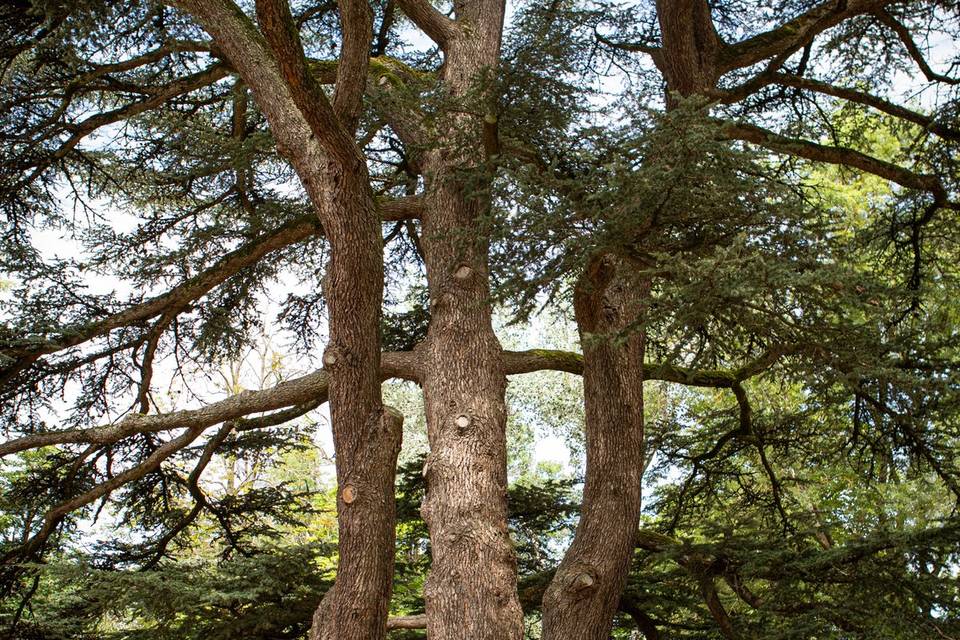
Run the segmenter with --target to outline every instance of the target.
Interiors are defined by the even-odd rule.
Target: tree
[[[747,532],[784,554],[828,534],[799,490],[815,476],[791,451],[802,449],[840,466],[833,453],[857,451],[851,473],[866,482],[928,476],[941,502],[960,497],[955,366],[956,212],[957,79],[927,59],[958,39],[957,7],[951,2],[878,0],[639,3],[628,8],[570,2],[520,6],[504,41],[505,4],[496,0],[463,0],[438,9],[426,0],[313,2],[192,0],[116,7],[96,0],[10,3],[3,11],[3,268],[16,293],[1,334],[6,457],[25,453],[15,500],[25,515],[3,551],[5,595],[31,595],[25,561],[42,559],[97,502],[112,499],[160,531],[151,543],[176,536],[211,507],[195,483],[213,453],[241,434],[267,434],[329,400],[337,467],[338,572],[313,619],[311,638],[384,638],[394,571],[396,466],[403,418],[382,402],[381,381],[401,377],[422,385],[429,443],[423,517],[430,534],[431,572],[422,593],[431,637],[521,638],[524,620],[508,523],[505,376],[552,368],[584,376],[586,470],[578,532],[542,596],[543,638],[606,638],[621,607],[649,639],[674,620],[652,617],[625,595],[636,551],[671,554],[681,531],[701,537],[693,513],[722,519],[742,497],[755,521],[731,530],[742,543]],[[264,298],[291,273],[300,287],[282,302],[280,315],[308,352],[324,332],[323,369],[276,385],[181,411],[162,411],[154,395],[157,373],[183,376],[236,354],[266,318]],[[930,573],[936,583],[950,567],[955,520],[938,510],[915,531],[883,523],[812,563],[824,571],[895,548],[936,558],[905,561],[904,574]],[[676,556],[723,637],[741,636],[714,583],[726,579],[734,597],[767,615],[790,616],[788,607],[766,610],[744,585],[748,578],[782,586],[790,574],[747,567],[723,544]],[[495,301],[523,322],[536,307],[571,302],[583,352],[504,352],[492,327]],[[703,412],[692,438],[676,423],[644,430],[644,386],[656,381],[728,391],[736,409]],[[639,532],[642,482],[652,451],[661,473],[687,470],[684,482],[657,498],[656,532]],[[863,173],[883,181],[861,212],[835,204],[826,166],[839,167],[837,183]],[[80,257],[52,259],[38,245],[40,230],[64,229],[83,247]],[[917,107],[898,102],[898,74],[918,71],[914,86],[937,88]],[[194,504],[185,520],[170,515],[170,487],[189,486]],[[778,385],[799,399],[784,412],[756,400]],[[607,68],[627,89],[612,98],[592,89]],[[132,292],[123,298],[90,290],[91,279],[108,277]],[[946,600],[919,606],[920,624],[937,626]],[[890,148],[856,139],[866,127],[889,130]],[[166,463],[177,455],[197,462],[186,478]],[[229,510],[219,510],[219,526],[236,549]],[[433,43],[417,49],[415,31]]]

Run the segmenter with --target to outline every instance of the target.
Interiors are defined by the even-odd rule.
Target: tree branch
[[[782,502],[782,489],[781,484],[775,472],[766,455],[765,446],[761,433],[754,431],[752,423],[752,410],[747,393],[739,381],[732,388],[737,400],[740,411],[740,417],[741,429],[747,434],[753,434],[756,448],[763,468],[771,485],[771,491],[775,507],[785,528],[792,528]]]
[[[954,209],[960,208],[960,204],[947,202],[947,192],[937,176],[929,174],[918,174],[891,163],[876,158],[847,147],[828,146],[801,139],[787,137],[751,124],[730,122],[723,125],[723,133],[730,138],[742,140],[785,154],[827,163],[855,168],[891,181],[904,187],[930,193],[937,199],[944,202],[944,207]]]
[[[207,293],[243,269],[257,262],[266,255],[296,243],[318,236],[323,231],[316,215],[308,214],[292,220],[225,255],[208,269],[167,292],[100,320],[65,328],[58,337],[41,341],[35,339],[0,344],[0,355],[15,361],[0,369],[0,374],[6,373],[20,364],[32,362],[42,355],[54,353],[83,343],[119,328],[139,324],[170,310],[184,307]],[[377,204],[383,221],[397,221],[419,218],[422,208],[422,199],[418,196],[380,200]]]
[[[338,5],[343,36],[333,103],[333,111],[349,132],[354,133],[359,122],[366,83],[373,24],[373,13],[367,0],[339,0]]]
[[[203,426],[193,426],[184,433],[158,447],[144,462],[97,485],[85,493],[60,503],[44,514],[43,524],[38,532],[22,545],[4,555],[0,563],[4,564],[27,557],[42,547],[51,534],[66,515],[103,497],[125,484],[143,477],[160,466],[163,461],[176,452],[187,446],[203,432]]]
[[[320,370],[301,377],[286,381],[263,391],[248,391],[197,409],[150,415],[132,414],[118,423],[88,428],[30,434],[0,444],[0,457],[39,447],[73,443],[108,444],[137,433],[152,433],[191,427],[207,428],[215,424],[249,415],[326,401],[328,378],[326,371]],[[752,377],[774,362],[769,358],[761,358],[766,366],[755,364],[734,371],[714,370],[693,370],[671,365],[644,364],[644,380],[658,380],[693,386],[723,388],[732,388],[747,370]],[[582,374],[583,362],[581,354],[552,350],[533,350],[521,352],[503,352],[505,372],[509,375],[551,370]],[[381,380],[397,378],[415,381],[420,380],[419,359],[415,352],[386,352],[381,357]]]
[[[387,621],[387,631],[406,629],[425,629],[427,624],[427,616],[424,614],[390,617]]]
[[[158,107],[172,99],[212,84],[228,76],[227,66],[217,63],[204,70],[180,79],[159,88],[147,98],[87,118],[78,123],[70,125],[71,135],[52,153],[44,156],[34,167],[32,172],[19,184],[29,184],[55,162],[62,159],[84,139],[102,127],[122,121]]]
[[[813,79],[785,73],[778,73],[771,76],[771,82],[782,85],[800,88],[835,97],[872,107],[877,110],[918,125],[924,129],[945,139],[955,141],[960,141],[960,130],[954,129],[940,123],[933,117],[911,110],[868,93],[849,88],[835,86],[828,83]]]
[[[325,94],[308,69],[307,60],[287,0],[256,0],[257,19],[273,55],[271,61],[281,73],[292,101],[307,123],[313,134],[320,140],[328,154],[338,159],[342,164],[349,165],[360,160],[360,154],[350,132],[336,114]],[[247,34],[237,32],[246,25],[233,26],[229,35],[231,44],[236,42],[237,46],[233,47],[238,55],[244,55],[245,51],[256,46],[256,39]],[[231,13],[235,23],[247,18],[237,9]],[[338,66],[347,65],[352,71],[356,60],[342,60]],[[247,73],[255,76],[263,72],[259,68],[248,68]],[[238,36],[247,35],[247,42],[243,42]],[[338,71],[338,84],[342,72]],[[349,54],[356,55],[352,49]],[[207,4],[200,0],[198,4]]]
[[[194,499],[194,507],[172,528],[158,541],[156,551],[152,558],[142,567],[143,571],[154,567],[163,557],[170,542],[182,531],[193,522],[202,510],[208,503],[205,495],[199,485],[199,480],[217,449],[223,443],[234,427],[233,423],[227,422],[218,431],[207,443],[199,459],[187,479],[188,490]]]
[[[736,632],[735,628],[729,615],[722,603],[717,593],[714,578],[707,570],[697,570],[697,578],[704,601],[710,613],[716,622],[723,636],[729,640],[736,640],[740,637]]]
[[[721,52],[721,73],[750,66],[769,58],[777,56],[784,57],[802,48],[820,33],[852,17],[873,12],[886,5],[904,0],[825,0],[808,11],[776,28],[723,48]]]
[[[456,22],[447,17],[434,8],[429,0],[398,0],[398,4],[405,14],[429,37],[444,50],[459,32]]]
[[[614,41],[603,35],[594,26],[594,36],[598,42],[615,49],[631,52],[643,53],[651,57],[659,67],[662,62],[662,49],[659,47],[639,42],[624,42]]]
[[[910,56],[916,63],[929,82],[939,82],[956,85],[960,83],[960,78],[954,78],[934,72],[928,63],[906,27],[882,7],[874,12],[878,19],[885,25],[895,32]]]
[[[156,316],[172,308],[185,305],[202,296],[244,268],[255,263],[266,254],[314,236],[320,231],[320,224],[315,215],[303,215],[225,255],[207,270],[189,279],[166,293],[95,322],[63,329],[60,337],[38,343],[34,340],[24,341],[20,344],[5,344],[0,352],[6,357],[15,359],[32,358],[59,351],[77,345],[121,327],[134,325]]]

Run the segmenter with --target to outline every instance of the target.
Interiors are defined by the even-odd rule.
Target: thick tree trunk
[[[421,348],[423,356],[423,387],[431,452],[424,468],[428,491],[421,512],[429,528],[433,558],[425,594],[429,637],[511,640],[522,637],[522,616],[517,596],[515,555],[507,527],[507,509],[505,376],[502,367],[501,348],[492,328],[484,247],[465,245],[443,220],[457,217],[461,229],[471,228],[463,218],[480,213],[476,204],[468,203],[454,184],[440,185],[431,197],[424,216],[424,245],[430,278],[432,320],[429,335]],[[446,229],[446,237],[425,238]]]
[[[402,418],[382,405],[380,382],[380,319],[383,289],[383,253],[381,228],[369,182],[366,161],[354,141],[366,71],[372,16],[366,2],[339,2],[344,39],[336,89],[332,104],[308,73],[304,54],[286,0],[257,0],[258,28],[234,3],[220,0],[176,0],[176,4],[191,13],[204,26],[248,87],[268,121],[279,151],[291,162],[313,203],[332,249],[324,286],[329,314],[329,344],[322,360],[329,373],[329,402],[333,428],[338,486],[339,558],[336,586],[326,595],[314,618],[311,640],[378,640],[383,638],[392,586],[395,522],[394,474],[401,435]]]
[[[643,376],[644,334],[637,332],[624,339],[617,335],[639,317],[647,286],[629,282],[612,256],[593,261],[575,291],[575,311],[584,354],[584,397],[586,413],[587,465],[581,516],[575,537],[543,599],[543,640],[606,640],[630,569],[641,508],[641,488],[643,465]],[[677,107],[677,98],[709,93],[717,85],[719,55],[724,45],[715,30],[708,3],[703,0],[657,0],[656,5],[662,38],[661,53],[653,58],[667,81],[667,109]],[[642,630],[648,637],[656,632],[655,627]]]
[[[428,637],[440,639],[519,640],[522,636],[522,615],[516,588],[516,559],[507,528],[506,425],[505,384],[501,348],[492,328],[486,241],[480,238],[478,218],[489,210],[488,199],[477,193],[483,179],[466,184],[455,174],[484,160],[481,143],[482,119],[452,114],[443,124],[439,148],[426,152],[422,162],[427,191],[423,222],[423,244],[431,301],[431,324],[427,338],[420,348],[430,452],[424,471],[428,491],[421,511],[430,533],[433,560],[425,591]],[[443,82],[451,100],[467,96],[483,71],[497,65],[504,8],[499,0],[457,7],[458,36],[446,44]],[[476,141],[477,149],[463,150],[463,139]]]
[[[706,92],[714,88],[718,74],[718,57],[722,44],[713,24],[708,3],[704,0],[656,0],[657,16],[661,29],[663,44],[660,66],[670,90],[685,96]]]
[[[543,602],[543,640],[606,640],[628,575],[640,516],[643,457],[643,334],[634,333],[625,338],[617,335],[636,319],[641,310],[638,303],[643,289],[616,272],[614,260],[606,258],[594,261],[575,290],[575,310],[584,356],[584,392],[587,448],[586,477],[580,519],[574,539],[545,594]]]
[[[321,213],[321,219],[330,220],[323,226],[331,242],[331,258],[324,288],[328,302],[330,340],[322,360],[330,375],[329,399],[335,449],[338,492],[339,561],[335,586],[324,598],[315,615],[311,640],[378,640],[384,637],[392,587],[395,539],[395,512],[394,479],[402,432],[402,415],[382,405],[380,373],[380,319],[383,283],[381,230],[363,167],[340,173],[339,167],[331,166],[322,181],[328,187],[341,186],[321,206],[330,206],[333,211]]]

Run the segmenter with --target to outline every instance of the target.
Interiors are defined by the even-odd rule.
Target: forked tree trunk
[[[339,1],[344,42],[336,90],[332,105],[309,75],[302,47],[286,0],[259,0],[256,4],[259,29],[234,3],[221,0],[174,0],[202,24],[252,92],[269,123],[280,153],[291,162],[315,207],[332,251],[324,286],[329,315],[329,344],[322,359],[330,377],[329,392],[338,485],[339,558],[336,585],[324,598],[313,619],[312,640],[380,640],[385,636],[394,562],[395,512],[394,477],[402,430],[402,417],[382,405],[380,375],[380,322],[383,288],[382,231],[369,182],[366,161],[354,141],[366,71],[372,14],[365,1]]]
[[[606,640],[628,575],[640,516],[643,460],[643,368],[644,341],[642,333],[628,333],[626,337],[618,336],[641,312],[639,300],[643,290],[618,273],[613,259],[605,258],[592,262],[575,290],[575,310],[584,356],[584,389],[586,440],[586,477],[580,518],[575,537],[543,598],[543,640]]]
[[[431,322],[427,340],[419,347],[430,451],[424,470],[428,490],[421,512],[429,529],[433,559],[425,591],[428,637],[439,639],[518,640],[522,637],[522,614],[516,590],[516,559],[507,528],[507,511],[505,374],[502,365],[501,347],[492,328],[486,241],[480,237],[478,218],[489,209],[488,199],[476,193],[479,183],[464,184],[455,173],[483,161],[480,118],[452,114],[444,121],[439,148],[426,152],[422,163],[427,192],[423,221],[423,244],[431,302]],[[443,83],[452,100],[468,95],[482,71],[497,65],[504,8],[501,0],[479,0],[457,8],[458,36],[445,47]],[[455,146],[464,139],[477,141],[477,148],[464,150]]]

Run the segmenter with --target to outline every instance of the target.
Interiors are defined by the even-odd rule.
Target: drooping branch
[[[725,566],[727,571],[733,571],[725,558],[712,558],[704,554],[686,549],[683,542],[655,531],[643,529],[639,531],[637,537],[637,547],[654,553],[671,553],[674,560],[689,573],[699,586],[705,605],[717,624],[723,636],[729,640],[735,640],[739,637],[728,613],[719,598],[714,580]]]
[[[886,26],[893,30],[911,57],[929,82],[938,82],[955,85],[960,83],[960,78],[956,78],[937,73],[932,69],[914,40],[909,29],[885,9],[881,8],[874,12],[878,19]]]
[[[700,586],[701,594],[710,613],[720,630],[722,635],[728,640],[738,640],[739,636],[727,611],[718,595],[714,578],[705,567],[698,567],[694,570],[697,574],[697,580]]]
[[[139,413],[144,414],[149,413],[150,403],[150,392],[154,368],[154,361],[160,340],[166,329],[182,308],[175,307],[163,314],[148,333],[146,343],[140,365],[141,379],[139,385],[137,401]]]
[[[3,345],[2,354],[11,359],[34,358],[78,345],[120,327],[137,325],[168,310],[188,303],[202,296],[244,268],[255,263],[269,253],[316,235],[321,229],[315,215],[306,215],[289,222],[225,255],[207,270],[189,279],[167,292],[100,320],[80,326],[66,327],[59,337],[38,342],[31,340],[21,344]]]
[[[172,82],[153,91],[148,97],[105,112],[90,116],[79,122],[66,126],[71,135],[51,153],[43,155],[40,161],[33,165],[33,170],[22,180],[20,184],[30,184],[47,169],[56,162],[67,156],[80,142],[93,133],[106,126],[127,120],[133,117],[157,108],[173,99],[211,85],[228,76],[229,72],[225,65],[217,63],[204,70]]]
[[[832,571],[842,571],[846,575],[845,567],[898,547],[921,548],[929,547],[933,541],[954,540],[960,531],[960,523],[955,519],[940,525],[917,528],[911,531],[896,533],[885,531],[869,538],[851,540],[842,545],[783,551],[766,563],[739,562],[721,551],[705,552],[691,547],[689,543],[650,529],[641,529],[637,535],[637,548],[656,554],[663,554],[688,571],[694,579],[699,575],[722,578],[738,598],[753,608],[765,607],[773,612],[779,609],[753,593],[747,584],[747,579],[773,582],[796,579],[797,572],[801,572],[805,580],[815,581],[817,574],[828,574]]]
[[[10,551],[0,560],[1,564],[28,557],[42,547],[64,517],[70,513],[87,505],[128,483],[141,478],[158,468],[162,462],[194,441],[204,430],[204,426],[192,426],[186,432],[156,448],[144,462],[97,485],[91,489],[73,498],[63,501],[45,513],[42,526],[36,534],[19,547]]]
[[[879,111],[915,124],[926,130],[948,140],[960,141],[960,130],[952,128],[937,121],[935,117],[926,115],[891,102],[866,92],[850,88],[836,86],[819,80],[786,73],[777,73],[770,78],[771,82],[779,85],[795,87],[838,98],[871,107]],[[728,102],[726,96],[723,101]]]
[[[71,81],[70,86],[79,88],[93,80],[109,74],[124,72],[128,71],[157,62],[172,54],[187,52],[202,52],[209,53],[214,51],[213,46],[210,42],[175,39],[138,56],[117,62],[98,65],[89,71],[78,76]]]
[[[960,203],[948,202],[946,189],[936,175],[916,173],[892,163],[884,161],[847,147],[824,145],[806,140],[787,137],[755,125],[740,122],[736,123],[730,122],[724,124],[722,129],[725,135],[732,139],[743,140],[777,152],[808,159],[857,169],[891,181],[904,187],[930,193],[947,208],[960,210]]]
[[[316,215],[308,214],[292,220],[225,255],[210,267],[167,292],[107,317],[88,323],[64,328],[57,337],[41,340],[32,339],[14,343],[0,344],[0,354],[14,361],[0,370],[0,376],[18,363],[35,361],[40,356],[58,352],[104,335],[120,327],[135,326],[170,310],[183,307],[200,298],[243,269],[256,263],[268,254],[319,235],[323,231]],[[413,219],[420,217],[421,202],[418,196],[381,200],[378,205],[383,222]]]
[[[960,481],[957,476],[956,470],[945,467],[943,461],[937,458],[933,449],[917,432],[915,428],[911,423],[911,418],[892,409],[888,405],[862,389],[853,389],[856,396],[870,405],[893,421],[905,437],[914,453],[928,463],[937,475],[947,486],[960,502]]]
[[[43,123],[30,129],[27,135],[53,123],[64,114],[74,98],[79,95],[95,91],[110,90],[118,88],[144,94],[154,95],[164,92],[170,85],[160,87],[149,85],[138,86],[112,78],[107,79],[102,83],[94,85],[93,81],[104,78],[110,75],[130,71],[159,62],[171,55],[183,52],[195,52],[214,53],[213,44],[208,42],[175,39],[142,54],[121,61],[96,65],[84,72],[77,75],[65,86],[58,106],[51,117],[44,119]],[[13,107],[17,99],[0,102],[0,108],[5,109]]]
[[[624,593],[621,596],[618,606],[619,610],[629,615],[646,640],[660,640],[661,637],[655,620],[649,616],[633,598]]]
[[[784,527],[789,529],[791,527],[788,516],[783,506],[782,497],[782,486],[766,454],[766,449],[761,433],[754,431],[752,423],[752,408],[747,394],[743,386],[738,382],[732,388],[738,403],[740,414],[740,430],[745,434],[752,435],[762,466],[771,486],[771,492],[775,506]]]
[[[208,503],[206,496],[200,487],[199,482],[202,475],[216,451],[223,443],[235,426],[231,421],[223,424],[214,436],[205,445],[201,455],[187,479],[187,487],[194,501],[194,505],[188,513],[157,542],[154,556],[143,566],[144,570],[152,568],[164,557],[168,545],[176,536],[192,523]]]

